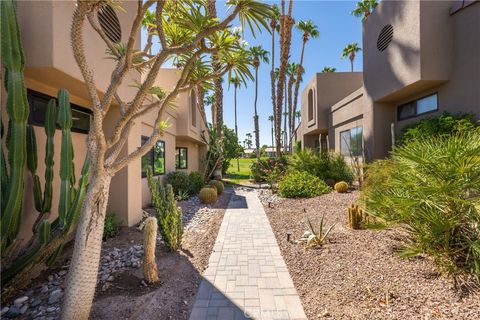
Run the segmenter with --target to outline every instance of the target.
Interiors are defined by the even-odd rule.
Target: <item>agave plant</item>
[[[328,236],[336,224],[331,225],[325,232],[324,215],[323,215],[317,232],[310,219],[307,217],[307,226],[309,230],[304,233],[302,237],[299,241],[305,243],[309,247],[315,247],[322,246],[325,242]]]

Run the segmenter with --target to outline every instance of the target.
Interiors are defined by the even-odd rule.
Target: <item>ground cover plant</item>
[[[322,180],[306,172],[291,172],[286,175],[279,180],[278,189],[280,196],[288,198],[308,198],[317,196],[322,194],[327,193],[331,190]]]
[[[394,149],[390,159],[377,162],[367,168],[367,178],[362,197],[362,204],[367,213],[376,217],[387,226],[394,225],[400,226],[408,232],[409,238],[401,252],[403,256],[410,257],[425,253],[432,258],[439,270],[453,277],[456,283],[478,284],[480,275],[480,134],[477,130],[469,133],[449,136],[432,136],[412,141]]]
[[[256,182],[265,182],[268,180],[272,180],[272,175],[277,175],[277,178],[285,173],[286,173],[288,162],[285,156],[274,158],[267,158],[261,159],[252,163],[250,167],[251,173],[251,178]]]

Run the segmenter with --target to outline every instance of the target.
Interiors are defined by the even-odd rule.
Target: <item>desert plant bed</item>
[[[480,319],[480,294],[474,291],[460,292],[454,289],[452,281],[438,274],[428,257],[401,258],[396,253],[406,235],[398,229],[374,230],[350,230],[347,225],[348,213],[347,208],[358,199],[358,192],[340,193],[335,192],[309,199],[285,199],[269,195],[269,191],[264,190],[259,194],[280,248],[309,319]],[[300,238],[307,228],[306,223],[308,217],[314,225],[318,225],[324,214],[326,225],[336,224],[324,245],[316,249],[307,247],[300,243],[291,243]],[[286,241],[289,232],[291,242]]]

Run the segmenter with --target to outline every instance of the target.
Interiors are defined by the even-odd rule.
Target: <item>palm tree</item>
[[[293,131],[292,127],[294,127],[294,120],[292,119],[295,112],[293,109],[293,84],[297,89],[297,85],[299,82],[297,77],[300,65],[295,63],[289,63],[287,66],[287,74],[289,78],[288,83],[287,91],[288,95],[288,107],[285,111],[288,115],[288,128],[291,130],[286,130],[287,124],[285,120],[284,130],[287,132],[286,138],[287,137],[286,143],[288,144],[288,134],[289,132],[291,137]]]
[[[292,117],[291,116],[292,120],[290,124],[290,134],[292,135],[295,128],[295,118],[293,116],[296,112],[297,108],[299,92],[300,83],[302,82],[302,76],[304,72],[303,63],[304,53],[306,45],[310,38],[315,39],[319,37],[319,33],[318,28],[311,19],[304,21],[302,20],[297,23],[297,29],[302,32],[302,48],[300,57],[299,66],[297,69],[297,71],[294,96],[293,109],[291,113]]]
[[[255,142],[257,159],[260,159],[260,146],[259,129],[259,125],[257,109],[258,91],[258,72],[259,66],[261,62],[270,63],[268,58],[269,52],[265,50],[262,46],[255,46],[250,48],[249,52],[251,56],[252,60],[252,64],[255,70],[255,88],[254,111],[254,118],[255,138]]]
[[[343,59],[347,57],[348,56],[350,60],[351,64],[351,72],[353,72],[353,64],[355,57],[355,53],[360,51],[363,50],[359,47],[357,42],[354,42],[349,44],[343,49],[341,58]]]
[[[212,125],[213,123],[213,122],[216,117],[214,105],[214,101],[215,97],[213,94],[207,94],[209,95],[205,95],[204,100],[204,105],[206,106],[210,106],[211,108],[211,115]]]
[[[250,149],[252,145],[252,135],[251,133],[247,133],[246,136],[247,137],[246,140],[247,147]]]
[[[336,68],[332,67],[325,66],[322,70],[321,72],[324,73],[332,73],[336,71]]]
[[[270,20],[270,25],[272,37],[271,46],[271,69],[270,73],[271,87],[271,96],[273,108],[273,123],[276,123],[277,112],[276,111],[276,98],[275,85],[278,75],[276,75],[275,60],[275,35],[279,30],[279,24],[278,24],[280,16],[280,11],[277,5],[272,5],[272,14]],[[273,142],[272,145],[273,148]]]
[[[233,84],[234,88],[234,112],[235,130],[235,134],[238,141],[238,136],[237,117],[237,90],[240,86],[242,82],[238,76],[234,76],[230,78],[230,84]],[[240,169],[239,164],[239,160],[237,157],[237,170],[239,173]]]
[[[281,118],[284,95],[284,89],[286,82],[286,68],[290,54],[291,38],[291,31],[294,24],[295,23],[292,14],[293,0],[289,0],[288,12],[285,9],[285,0],[281,0],[280,34],[280,59],[279,74],[277,83],[276,100],[276,108],[277,120],[275,128],[276,144],[276,152],[277,156],[281,155]]]
[[[268,117],[268,119],[271,123],[271,146],[273,149],[274,145],[274,116],[272,115]]]
[[[362,21],[365,21],[370,14],[371,14],[378,4],[378,0],[363,0],[359,2],[357,2],[356,8],[350,13],[356,17],[362,17]]]
[[[301,117],[301,111],[297,111],[295,114],[295,116],[300,123]]]

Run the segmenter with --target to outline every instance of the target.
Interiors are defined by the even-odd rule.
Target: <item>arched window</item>
[[[308,121],[309,121],[313,120],[314,116],[314,111],[313,94],[313,89],[310,89],[308,93]]]

